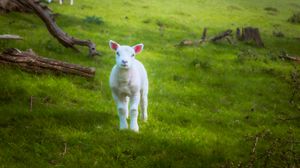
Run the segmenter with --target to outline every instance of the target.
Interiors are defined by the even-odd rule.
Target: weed
[[[298,155],[299,149],[299,142],[295,138],[295,130],[291,128],[282,136],[275,135],[269,130],[264,130],[254,135],[248,136],[247,135],[246,140],[248,143],[252,143],[251,149],[249,149],[249,159],[245,161],[229,161],[224,165],[220,166],[223,167],[232,168],[239,167],[243,168],[244,167],[284,167],[288,165],[291,167],[300,167],[300,160]]]
[[[84,20],[82,20],[86,23],[94,24],[99,25],[100,25],[104,23],[103,19],[101,17],[93,16],[86,16]]]
[[[278,9],[273,7],[267,7],[263,9],[270,12],[278,12]]]
[[[290,22],[295,24],[299,24],[300,22],[300,12],[297,12],[293,14],[288,20]]]
[[[259,57],[258,53],[254,50],[250,49],[242,49],[242,51],[241,49],[237,55],[237,61],[242,63],[246,61],[247,60],[257,60]]]
[[[208,61],[204,61],[206,60],[202,61],[198,59],[194,59],[192,62],[192,65],[196,68],[200,68],[204,70],[209,70],[211,67],[211,63]]]

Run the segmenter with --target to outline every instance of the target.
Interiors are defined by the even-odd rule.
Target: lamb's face
[[[135,52],[133,48],[128,46],[120,46],[116,51],[116,62],[117,66],[119,66],[121,68],[130,68],[134,59],[135,59]]]
[[[118,67],[122,68],[127,69],[131,67],[133,62],[135,59],[135,55],[140,53],[143,49],[143,44],[139,44],[132,47],[128,46],[121,46],[117,43],[111,40],[110,40],[109,44],[111,49],[113,49],[116,53],[116,63]]]

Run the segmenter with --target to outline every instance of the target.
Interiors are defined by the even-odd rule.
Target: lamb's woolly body
[[[148,87],[147,73],[143,65],[138,60],[134,60],[133,63],[132,67],[127,69],[121,68],[116,65],[113,67],[110,78],[110,85],[113,91],[119,96],[128,96],[130,97],[146,88]]]
[[[128,113],[128,105],[130,102],[130,129],[137,132],[139,131],[137,120],[138,116],[138,106],[141,100],[141,110],[142,112],[141,117],[145,122],[147,119],[147,106],[148,102],[147,98],[148,90],[148,82],[147,73],[142,63],[135,59],[133,55],[135,51],[132,47],[126,46],[120,46],[116,43],[112,44],[112,40],[110,43],[111,48],[115,50],[117,54],[116,59],[117,64],[113,68],[110,75],[110,85],[112,92],[113,97],[117,105],[117,108],[120,120],[120,129],[127,129],[128,127],[127,123]],[[142,46],[138,46],[140,50],[142,50]]]

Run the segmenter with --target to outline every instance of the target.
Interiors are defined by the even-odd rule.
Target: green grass
[[[0,41],[0,49],[13,47],[25,50],[31,48],[40,55],[87,66],[97,67],[96,78],[91,80],[65,75],[56,76],[50,73],[41,75],[24,72],[15,68],[1,65],[0,78],[0,167],[168,167],[218,167],[232,163],[236,164],[240,161],[246,166],[251,157],[250,153],[253,147],[253,142],[246,138],[267,129],[271,134],[269,139],[259,140],[257,150],[261,153],[277,139],[288,137],[290,131],[295,136],[296,142],[300,140],[299,119],[281,121],[282,118],[299,117],[299,95],[295,98],[294,103],[290,103],[293,88],[291,84],[290,73],[299,69],[299,65],[277,59],[278,52],[285,51],[293,55],[300,55],[299,41],[295,38],[300,38],[300,25],[288,23],[288,18],[295,12],[300,11],[300,3],[296,0],[254,0],[250,1],[240,0],[181,0],[163,1],[155,0],[129,1],[79,0],[73,5],[53,3],[49,5],[53,11],[62,14],[56,19],[59,26],[70,35],[95,42],[103,55],[95,58],[87,57],[88,49],[81,47],[81,53],[77,53],[60,45],[48,32],[41,20],[32,14],[9,13],[0,15],[0,32],[4,34],[17,34],[24,37],[24,41]],[[138,57],[147,69],[150,83],[149,102],[149,120],[146,124],[140,121],[140,133],[118,130],[118,117],[108,84],[109,73],[115,61],[114,55],[107,45],[110,38],[122,44],[133,45],[143,41],[146,49]],[[252,26],[260,28],[266,48],[260,49],[244,44],[229,45],[225,42],[205,44],[199,47],[191,47],[179,48],[174,46],[184,39],[196,39],[201,37],[203,27],[208,27],[209,37],[228,28],[234,29],[245,26]],[[269,167],[278,166],[289,166],[280,156],[272,155]],[[272,35],[274,30],[284,32],[284,38],[279,38]],[[262,167],[262,161],[258,160],[254,162],[254,167]],[[299,159],[299,143],[293,147]],[[33,97],[33,108],[30,112],[30,97]],[[276,8],[271,13],[264,8]],[[282,147],[277,147],[278,151],[287,151]],[[65,146],[67,150],[63,155]],[[93,17],[92,21],[86,20]],[[162,31],[159,26],[164,26]]]

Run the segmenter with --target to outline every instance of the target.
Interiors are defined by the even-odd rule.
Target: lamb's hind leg
[[[141,92],[141,118],[143,121],[147,121],[148,117],[147,111],[148,101],[147,92]]]

